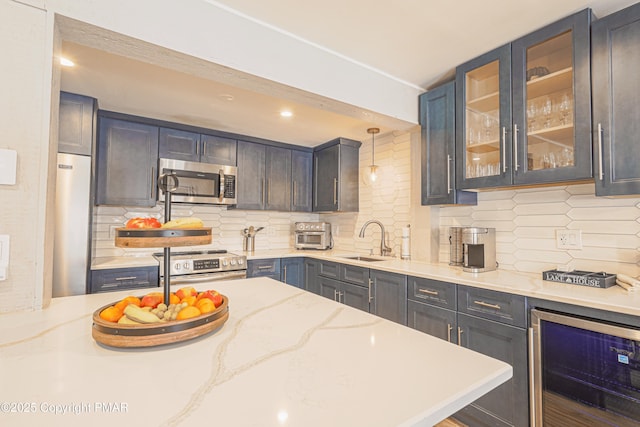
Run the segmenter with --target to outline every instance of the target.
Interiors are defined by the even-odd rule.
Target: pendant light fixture
[[[375,163],[375,134],[379,134],[380,130],[379,128],[368,128],[366,132],[372,135],[372,159],[370,167],[370,178],[371,182],[375,182],[377,177],[377,173],[378,167]]]

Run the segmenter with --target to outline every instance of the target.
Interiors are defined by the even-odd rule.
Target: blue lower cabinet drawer
[[[95,293],[115,291],[130,289],[145,288],[159,286],[159,268],[156,265],[147,267],[122,268],[114,269],[91,270],[90,293]]]
[[[464,313],[518,327],[525,328],[527,324],[526,297],[519,295],[484,289],[464,286],[459,285],[457,293],[458,297],[458,312]]]
[[[280,259],[279,258],[275,259],[267,259],[247,260],[247,278],[256,277],[270,277],[276,280],[280,280]]]

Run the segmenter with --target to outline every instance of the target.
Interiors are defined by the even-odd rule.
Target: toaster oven
[[[296,249],[305,249],[326,250],[332,248],[331,224],[324,222],[295,222],[294,239],[294,245]]]

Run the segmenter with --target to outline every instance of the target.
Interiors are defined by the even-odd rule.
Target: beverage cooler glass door
[[[532,425],[549,427],[558,426],[640,426],[640,330],[535,309],[531,311],[533,351],[532,378],[533,392]]]

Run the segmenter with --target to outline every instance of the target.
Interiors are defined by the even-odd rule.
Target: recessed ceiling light
[[[229,102],[234,100],[234,96],[230,94],[220,94],[219,97],[224,100]]]
[[[72,67],[76,64],[74,62],[69,59],[64,57],[60,57],[60,64],[63,66],[68,67]]]
[[[290,111],[288,110],[284,110],[280,112],[281,117],[286,117],[286,118],[294,116],[292,115],[294,114]]]

